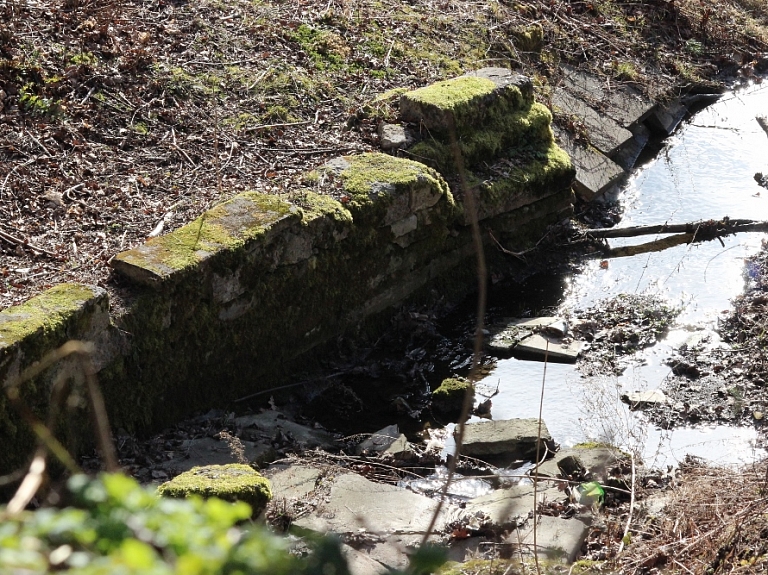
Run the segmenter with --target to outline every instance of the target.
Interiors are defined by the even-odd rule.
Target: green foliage
[[[60,509],[46,508],[7,518],[0,509],[0,562],[4,573],[21,573],[33,575],[59,571],[80,575],[172,575],[259,575],[302,575],[348,574],[349,570],[337,541],[326,537],[315,544],[315,552],[302,559],[289,553],[285,541],[261,528],[244,522],[251,516],[251,508],[243,502],[231,503],[213,498],[205,500],[196,496],[185,499],[158,497],[154,490],[141,487],[134,479],[118,474],[106,474],[94,479],[81,475],[72,477],[68,484],[70,506]],[[431,572],[445,560],[443,554],[431,548],[423,548],[414,557],[408,574],[419,575]]]

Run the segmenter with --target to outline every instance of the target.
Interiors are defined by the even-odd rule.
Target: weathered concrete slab
[[[588,534],[589,529],[587,525],[578,519],[565,519],[548,516],[539,516],[537,526],[537,545],[539,554],[550,560],[571,563],[575,561]],[[533,522],[529,521],[506,539],[508,543],[516,544],[520,543],[520,549],[525,554],[533,555],[534,549]]]
[[[582,100],[572,95],[562,88],[556,88],[553,93],[552,100],[553,104],[562,113],[568,116],[575,116],[583,123],[587,131],[590,143],[607,156],[611,156],[617,152],[633,138],[633,134],[613,120],[599,113]]]
[[[240,434],[244,439],[254,441],[269,442],[275,438],[278,433],[283,434],[284,438],[300,449],[310,449],[318,447],[324,449],[332,449],[337,447],[335,439],[330,433],[321,429],[314,429],[289,420],[280,412],[269,410],[258,414],[243,416],[234,419],[235,423],[240,430]]]
[[[590,201],[608,191],[623,180],[626,175],[625,170],[619,165],[596,149],[591,147],[586,148],[573,142],[570,134],[554,128],[560,145],[570,156],[576,171],[574,190],[583,200]]]
[[[628,86],[597,77],[580,70],[565,65],[561,69],[563,73],[563,81],[562,85],[567,91],[589,103],[620,125],[628,129],[634,124],[642,121],[651,114],[655,104],[644,96],[638,91]]]
[[[619,166],[628,171],[633,168],[645,147],[650,139],[650,130],[642,124],[634,124],[628,128],[633,133],[633,139],[624,146],[618,153],[614,155],[613,159]]]
[[[666,404],[669,400],[662,390],[658,389],[652,390],[640,391],[623,394],[621,396],[622,401],[630,405],[630,409],[646,409],[655,405]]]
[[[513,319],[507,320],[499,326],[491,328],[491,336],[488,343],[489,349],[498,354],[511,355],[542,360],[546,359],[558,362],[575,362],[583,346],[582,342],[571,340],[565,336],[567,323],[562,318],[548,317],[528,319]]]
[[[463,454],[477,457],[490,456],[503,456],[515,459],[534,459],[536,455],[539,429],[539,420],[535,418],[491,421],[466,423],[462,449]],[[541,438],[540,455],[546,451],[544,443],[552,440],[545,423],[541,422]]]
[[[622,457],[622,453],[617,448],[609,447],[587,447],[581,448],[577,447],[558,451],[553,458],[542,463],[538,469],[539,477],[559,477],[563,478],[573,475],[575,471],[587,472],[591,480],[603,482],[608,475],[608,470]],[[535,471],[531,471],[532,476]]]
[[[279,464],[268,467],[262,474],[270,480],[274,499],[300,499],[314,491],[319,479],[331,469],[330,467],[314,466],[295,464],[289,465]]]

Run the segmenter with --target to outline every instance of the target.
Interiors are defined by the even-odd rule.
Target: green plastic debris
[[[599,506],[604,502],[605,492],[601,485],[597,482],[589,482],[578,485],[575,489],[578,502],[583,505],[592,506],[596,505]]]

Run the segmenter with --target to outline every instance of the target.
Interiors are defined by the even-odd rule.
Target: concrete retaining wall
[[[568,156],[554,144],[547,112],[534,102],[528,79],[503,70],[493,70],[404,95],[410,121],[420,121],[429,135],[415,145],[432,154],[441,146],[465,148],[465,179],[472,187],[466,192],[457,187],[455,155],[437,166],[442,172],[415,161],[378,153],[338,158],[307,175],[305,185],[282,197],[246,192],[210,210],[188,225],[116,256],[111,263],[130,293],[123,309],[110,311],[106,291],[80,284],[58,286],[24,304],[0,312],[0,380],[7,389],[17,386],[25,403],[44,418],[54,381],[71,381],[78,387],[77,366],[66,361],[56,363],[31,380],[21,381],[22,371],[71,338],[94,342],[93,360],[114,428],[142,432],[170,424],[195,411],[225,404],[232,399],[280,384],[289,372],[323,343],[374,318],[383,318],[405,300],[432,288],[464,294],[475,286],[472,242],[462,195],[472,193],[480,207],[481,225],[516,247],[538,239],[548,224],[568,216],[573,207],[570,186],[574,173]],[[22,465],[35,445],[27,426],[2,395],[0,399],[0,474]],[[91,427],[81,400],[57,426],[59,434],[76,452]],[[459,141],[451,130],[429,132],[430,121],[459,127]]]

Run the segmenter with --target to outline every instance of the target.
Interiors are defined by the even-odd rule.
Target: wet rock
[[[539,420],[534,418],[528,419],[517,419],[468,423],[465,427],[462,450],[463,454],[476,457],[499,456],[510,460],[519,459],[530,460],[536,457],[538,443],[540,457],[546,452],[547,446],[552,440],[545,423],[541,422],[541,439],[539,443]],[[458,428],[453,434],[458,434]]]
[[[433,409],[437,414],[446,418],[451,421],[458,421],[460,417],[465,399],[466,394],[470,393],[474,399],[474,387],[470,382],[462,378],[448,378],[443,380],[439,387],[432,392],[432,405]]]
[[[621,400],[630,405],[630,409],[645,409],[656,406],[666,404],[669,400],[662,390],[658,389],[652,390],[633,392],[621,395]]]

